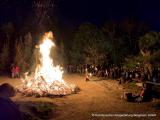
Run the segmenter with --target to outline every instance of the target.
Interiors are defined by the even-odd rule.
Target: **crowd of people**
[[[133,69],[126,68],[122,67],[120,67],[113,65],[112,67],[104,66],[99,66],[101,65],[96,66],[87,64],[83,65],[67,65],[65,71],[65,72],[70,73],[79,73],[89,75],[100,77],[105,77],[107,79],[119,79],[120,81],[120,83],[125,82],[133,81],[140,82],[147,81],[156,82],[160,82],[160,69],[159,67],[155,67],[152,69],[141,67],[137,67]],[[20,76],[20,67],[17,65],[12,65],[11,68],[11,77],[14,78],[19,78]]]
[[[67,71],[69,73],[82,73],[86,75],[86,82],[91,80],[92,75],[93,76],[100,77],[105,77],[103,78],[108,79],[119,80],[119,81],[120,84],[134,81],[143,83],[142,89],[140,93],[137,95],[136,95],[132,93],[126,93],[125,96],[126,100],[130,102],[135,102],[150,101],[152,98],[152,96],[156,95],[154,91],[152,91],[152,84],[148,83],[147,82],[147,81],[156,83],[160,82],[160,68],[158,67],[154,67],[151,69],[142,67],[138,67],[130,69],[125,67],[119,67],[114,65],[110,67],[106,66],[83,65],[77,66],[70,65],[70,66],[66,67],[68,68]]]
[[[114,66],[110,67],[103,66],[97,65],[99,66],[89,65],[75,65],[77,66],[72,65],[68,65],[66,68],[66,71],[69,73],[83,73],[92,74],[92,76],[103,77],[110,79],[121,79],[120,83],[121,82],[134,81],[138,82],[149,81],[156,82],[160,82],[160,68],[156,67],[155,67],[152,69],[141,67],[137,67],[133,69],[132,69],[121,67]]]
[[[160,68],[154,68],[151,70],[147,68],[139,67],[138,67],[134,69],[129,69],[115,66],[109,67],[100,66],[86,65],[80,66],[68,66],[66,71],[69,73],[77,73],[75,72],[82,73],[86,73],[86,81],[89,81],[89,75],[100,77],[105,77],[109,79],[121,79],[120,81],[121,83],[123,79],[123,82],[130,81],[134,81],[141,82],[146,81],[159,82],[160,76]],[[15,95],[15,89],[10,84],[6,83],[5,83],[1,85],[0,86],[0,120],[22,120],[24,119],[24,115],[20,111],[16,104],[9,98],[12,97]],[[151,84],[143,83],[141,94],[135,95],[131,93],[125,93],[125,96],[123,97],[126,97],[127,101],[134,102],[149,101],[151,100],[153,95],[152,91]],[[15,65],[13,65],[11,69],[12,73],[12,78],[19,77],[20,77],[20,70],[19,66]]]
[[[142,82],[146,81],[155,82],[160,82],[159,80],[160,78],[160,70],[159,68],[155,68],[154,66],[154,68],[150,70],[148,68],[138,67],[140,68],[132,69],[133,70],[128,69],[124,69],[121,74],[122,81],[123,79],[125,83],[125,81],[131,81]]]

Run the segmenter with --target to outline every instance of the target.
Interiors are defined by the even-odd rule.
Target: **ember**
[[[19,91],[27,95],[36,95],[40,96],[57,95],[65,95],[70,94],[73,92],[75,92],[74,89],[65,82],[62,77],[63,73],[62,68],[59,66],[55,66],[51,58],[50,57],[50,49],[56,45],[52,42],[53,36],[52,32],[49,32],[44,35],[41,45],[38,45],[39,51],[41,55],[39,59],[40,61],[40,65],[37,65],[36,69],[33,75],[29,76],[25,72],[25,78],[22,79],[23,85],[21,89],[19,89]]]

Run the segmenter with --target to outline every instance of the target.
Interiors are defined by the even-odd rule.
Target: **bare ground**
[[[113,80],[109,80],[93,81],[85,82],[85,77],[81,75],[71,74],[73,75],[65,75],[64,80],[71,84],[75,84],[80,88],[80,92],[76,94],[74,94],[66,96],[54,98],[42,98],[26,97],[19,95],[17,95],[13,98],[12,99],[16,102],[18,102],[22,104],[29,104],[32,102],[36,103],[41,102],[47,102],[52,103],[54,108],[53,111],[53,116],[51,120],[120,120],[160,120],[160,110],[156,110],[153,106],[159,102],[159,100],[155,100],[151,102],[143,103],[131,103],[127,102],[122,99],[121,100],[121,96],[125,90],[121,85],[119,85],[117,81]],[[15,86],[17,86],[21,84],[21,83],[20,79],[11,79],[7,77],[0,77],[0,84],[6,82],[10,83]],[[147,116],[143,117],[128,117],[116,117],[113,115],[126,115],[124,114],[135,115],[140,115],[144,114],[145,115],[156,114],[156,117],[151,117]],[[113,117],[103,116],[105,115],[110,115]],[[93,116],[95,115],[101,115],[99,116]]]

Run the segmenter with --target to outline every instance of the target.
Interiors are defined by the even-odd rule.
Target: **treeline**
[[[44,31],[40,32],[38,30],[38,32],[30,28],[31,32],[29,31],[29,27],[27,31],[23,28],[25,27],[23,25],[21,29],[18,29],[10,22],[0,26],[0,68],[0,73],[3,74],[10,73],[13,66],[15,66],[15,65],[20,67],[20,71],[21,73],[28,72],[33,72],[31,71],[35,70],[35,63],[37,52],[36,45],[39,44],[39,40],[41,39],[44,34]],[[53,48],[51,52],[51,56],[54,60],[54,63],[57,64],[62,64],[62,59],[61,55],[63,55],[64,49],[63,51],[64,45],[61,41],[58,45],[57,43],[57,47]],[[58,42],[56,40],[52,40],[56,43]]]
[[[77,65],[82,64],[98,65],[113,66],[113,65],[120,66],[124,66],[130,68],[132,68],[138,66],[143,66],[147,64],[154,65],[159,65],[160,61],[160,33],[158,32],[150,31],[149,27],[145,24],[141,22],[136,21],[132,19],[127,19],[123,21],[118,23],[119,22],[109,21],[105,22],[103,26],[97,27],[96,25],[89,23],[84,23],[80,25],[73,38],[72,46],[70,52],[69,50],[70,60],[68,60],[69,64]]]
[[[0,33],[1,37],[0,38],[1,43],[0,46],[1,47],[0,52],[0,69],[1,73],[5,73],[10,71],[11,70],[11,66],[16,65],[18,65],[21,69],[22,72],[26,71],[31,68],[29,67],[32,65],[33,57],[33,49],[34,45],[32,37],[30,32],[25,33],[22,35],[18,34],[18,33],[15,28],[11,22],[10,22],[1,26]]]
[[[93,24],[89,23],[84,23],[79,26],[72,34],[73,39],[69,41],[65,39],[61,40],[61,33],[56,30],[55,36],[57,40],[53,41],[57,44],[57,47],[52,50],[51,56],[56,64],[60,64],[65,66],[70,65],[85,65],[83,64],[112,66],[113,65],[130,67],[134,67],[147,64],[154,65],[159,65],[160,59],[160,33],[158,32],[150,31],[149,27],[145,24],[141,22],[131,19],[126,19],[122,22],[106,21],[102,26],[97,26]],[[16,64],[16,65],[20,66],[21,72],[30,71],[34,67],[35,46],[43,33],[40,33],[32,30],[32,28],[28,28],[28,32],[21,30],[17,31],[12,23],[8,23],[0,26],[0,42],[1,40],[0,47],[0,72],[9,72],[12,64]],[[56,29],[54,25],[53,27],[54,31]]]

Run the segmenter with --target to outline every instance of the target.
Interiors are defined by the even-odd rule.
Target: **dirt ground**
[[[22,103],[23,104],[27,104],[31,102],[48,102],[53,104],[53,116],[51,120],[160,120],[160,110],[156,110],[153,106],[159,102],[159,100],[153,100],[152,102],[140,103],[133,103],[127,102],[122,99],[121,100],[121,95],[127,90],[125,89],[114,80],[107,80],[93,81],[85,82],[85,77],[82,75],[73,74],[71,75],[65,75],[64,78],[69,84],[76,84],[80,89],[80,91],[76,94],[74,94],[66,96],[53,98],[42,98],[26,97],[18,95],[13,98],[12,99],[16,102]],[[13,79],[6,77],[0,77],[0,84],[6,82],[10,83],[15,86],[19,86],[21,83],[20,79]]]

